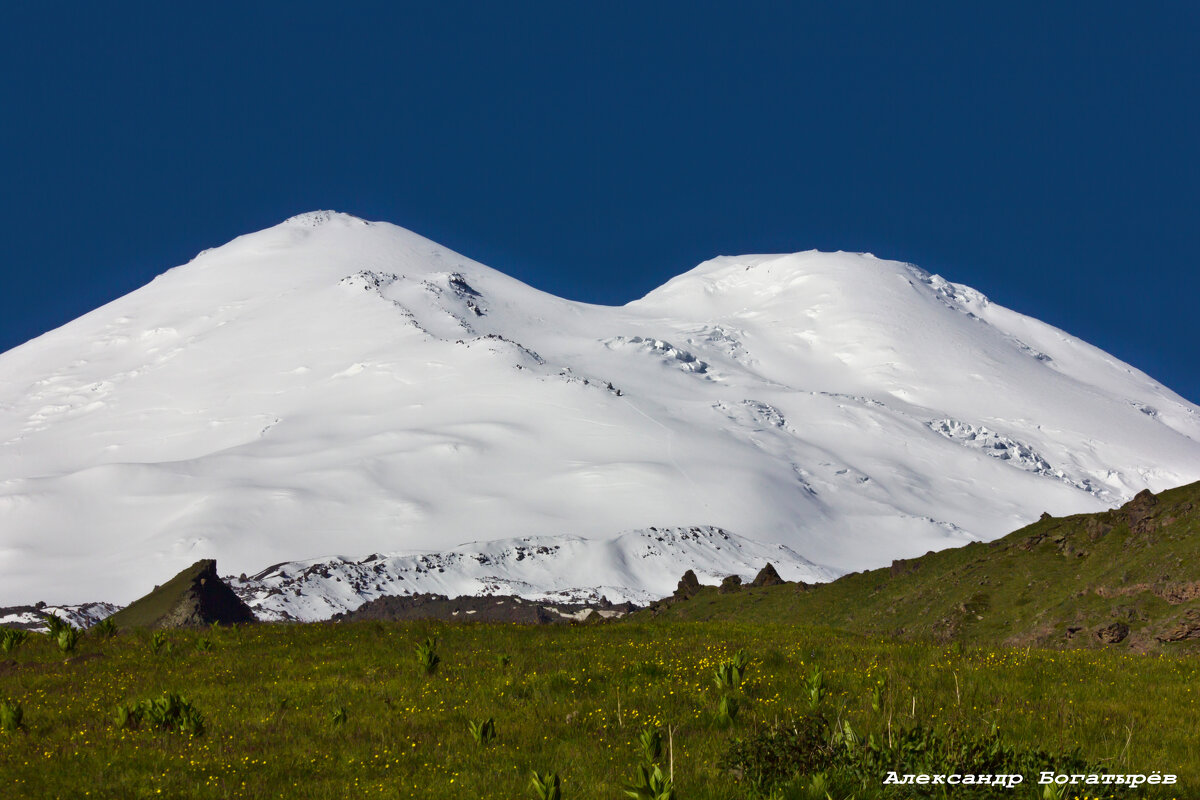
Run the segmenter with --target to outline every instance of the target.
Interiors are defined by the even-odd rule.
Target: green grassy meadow
[[[69,658],[47,637],[35,635],[0,661],[0,700],[21,703],[24,727],[0,733],[0,784],[12,798],[531,798],[530,771],[559,773],[565,799],[620,798],[639,761],[638,735],[648,726],[660,728],[671,746],[661,765],[674,773],[675,800],[712,800],[761,796],[719,763],[732,742],[761,726],[803,715],[810,707],[808,680],[814,668],[821,669],[826,690],[818,705],[829,718],[877,738],[914,724],[984,733],[996,725],[1003,740],[1057,753],[1079,748],[1088,762],[1115,772],[1179,774],[1179,785],[1109,793],[1124,797],[1200,797],[1200,661],[1188,656],[904,642],[859,636],[815,626],[726,621],[690,622],[641,619],[600,624],[534,627],[461,623],[268,624],[168,632],[168,645],[153,653],[150,632],[123,632],[109,640],[86,634]],[[198,736],[149,729],[123,730],[114,721],[116,706],[177,691],[203,712],[206,730]],[[715,667],[742,648],[753,658],[740,693],[741,713],[729,727],[718,723]],[[414,649],[432,637],[441,662],[431,675],[419,669]],[[477,745],[467,725],[492,717],[496,740]],[[1003,795],[1016,798],[1043,797],[1033,775]],[[882,776],[855,797],[908,797],[916,794],[882,793]]]

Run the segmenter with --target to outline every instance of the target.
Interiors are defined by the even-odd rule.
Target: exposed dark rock
[[[780,576],[772,564],[768,563],[763,567],[752,581],[751,586],[757,587],[761,587],[781,585],[786,582]]]
[[[1155,507],[1158,503],[1158,497],[1147,489],[1140,492],[1121,509],[1129,523],[1131,533],[1147,533],[1154,527],[1153,522]]]
[[[409,595],[381,597],[363,604],[358,609],[334,616],[333,621],[384,620],[426,620],[496,622],[540,625],[621,617],[638,607],[631,603],[614,604],[606,599],[594,604],[582,603],[559,603],[530,600],[513,595],[463,596],[452,598],[438,594],[414,594]]]
[[[1097,630],[1096,635],[1100,641],[1110,644],[1120,643],[1128,637],[1130,631],[1129,626],[1121,622],[1116,622]]]
[[[730,575],[723,579],[719,587],[719,593],[726,594],[739,591],[742,587],[742,581],[739,575]]]
[[[680,599],[686,599],[692,597],[700,591],[701,585],[696,575],[693,570],[688,569],[681,578],[674,592],[673,597]]]
[[[172,628],[253,622],[257,620],[252,611],[217,574],[215,560],[206,559],[197,562],[167,582],[112,616],[113,621],[120,627]]]
[[[1091,542],[1097,542],[1113,530],[1113,525],[1104,517],[1107,515],[1096,515],[1098,516],[1088,517],[1085,523],[1085,529]]]
[[[1175,642],[1189,640],[1200,639],[1200,610],[1194,609],[1187,613],[1184,617],[1176,622],[1170,630],[1162,635],[1155,637],[1159,642]]]

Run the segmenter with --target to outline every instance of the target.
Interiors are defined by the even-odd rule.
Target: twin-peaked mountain
[[[771,559],[785,578],[818,578],[1006,533],[1038,517],[1111,508],[1146,488],[1156,491],[1200,478],[1200,415],[1195,407],[1144,374],[1088,344],[913,266],[852,253],[717,257],[621,308],[586,305],[545,294],[396,226],[323,211],[298,217],[204,253],[130,294],[0,356],[0,603],[132,599],[199,558],[215,558],[230,573],[293,574],[279,562],[354,563],[385,554],[401,573],[423,553],[460,553],[437,561],[445,584],[487,591],[490,581],[530,593],[604,587],[612,600],[669,592],[683,570],[750,575]],[[526,536],[559,554],[539,571],[514,556]],[[406,590],[398,580],[360,591],[355,597]],[[679,532],[704,531],[707,551]],[[445,575],[474,555],[470,572]]]

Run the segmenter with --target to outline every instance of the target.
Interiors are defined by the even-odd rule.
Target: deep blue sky
[[[548,3],[358,3],[349,12],[332,3],[9,3],[0,26],[0,206],[5,224],[0,350],[5,350],[137,287],[197,252],[308,209],[332,208],[403,225],[547,291],[588,302],[624,303],[714,254],[846,249],[911,261],[1078,335],[1141,368],[1193,401],[1200,401],[1200,274],[1200,3],[687,3],[559,2]]]

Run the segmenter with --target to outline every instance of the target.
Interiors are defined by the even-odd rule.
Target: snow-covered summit
[[[397,226],[317,211],[214,248],[126,296],[0,356],[0,602],[129,600],[200,557],[216,557],[223,572],[253,574],[282,561],[453,550],[458,544],[533,536],[609,540],[621,531],[701,525],[790,550],[836,572],[1008,532],[1044,512],[1096,511],[1134,495],[1200,478],[1200,420],[1196,408],[1142,373],[1077,339],[913,266],[856,254],[809,253],[714,258],[622,308],[595,306],[553,297]],[[646,590],[630,572],[630,592]]]

